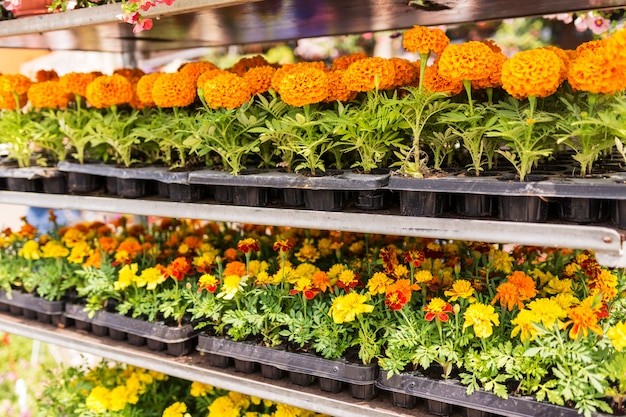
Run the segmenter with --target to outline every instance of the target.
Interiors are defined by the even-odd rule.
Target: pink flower
[[[144,30],[149,30],[152,28],[153,24],[153,20],[151,19],[143,19],[136,23],[134,28],[133,29],[133,33],[138,33]]]
[[[5,1],[4,6],[8,11],[16,12],[20,10],[21,4],[21,0],[7,0],[9,1]]]
[[[583,15],[578,16],[574,22],[576,28],[578,32],[583,32],[589,29],[596,35],[601,34],[609,30],[612,22],[601,15],[593,12],[589,12]]]
[[[149,10],[150,8],[155,6],[157,4],[153,2],[148,0],[149,1],[144,1],[140,6],[141,9],[145,11]]]

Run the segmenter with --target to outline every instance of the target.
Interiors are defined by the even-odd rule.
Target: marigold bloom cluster
[[[35,108],[64,109],[68,106],[70,97],[63,89],[61,85],[58,81],[45,81],[33,84],[29,89],[27,95],[28,99]]]
[[[531,50],[519,52],[503,63],[501,76],[502,82],[502,86],[509,94],[518,99],[524,99],[530,96],[541,97],[546,97],[554,94],[559,85],[561,70],[561,61],[557,55],[552,51],[545,49],[535,49]]]
[[[102,76],[98,77],[87,86],[86,93],[86,98],[91,105],[97,108],[107,108],[113,106],[129,103],[133,96],[132,86],[130,81],[126,78],[118,74],[114,74],[110,76]]]
[[[328,77],[326,72],[312,66],[298,66],[287,72],[280,81],[279,90],[282,100],[286,103],[296,107],[301,107],[307,104],[319,103],[327,98],[329,91],[329,86]]]
[[[440,56],[438,70],[440,75],[444,78],[452,81],[475,80],[485,79],[491,75],[495,70],[495,64],[492,50],[484,43],[477,41],[471,41],[458,44],[452,44],[446,47]]]
[[[208,106],[214,109],[222,108],[229,109],[233,109],[239,107],[250,100],[252,92],[245,79],[233,73],[224,73],[216,76],[204,84],[203,89],[204,98]]]
[[[403,46],[408,52],[423,54],[428,54],[431,52],[440,55],[449,44],[450,40],[441,29],[435,28],[429,28],[422,26],[414,26],[414,27],[405,31],[403,35]]]
[[[184,107],[193,103],[196,98],[196,83],[194,78],[178,71],[177,73],[164,73],[155,80],[152,87],[152,97],[155,104],[160,107],[170,108],[171,107]]]
[[[390,60],[378,57],[369,58],[358,60],[349,66],[345,71],[343,75],[343,80],[349,90],[360,92],[375,90],[384,90],[392,88],[394,85],[396,77],[394,63]]]

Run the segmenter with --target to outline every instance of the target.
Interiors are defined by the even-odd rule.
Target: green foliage
[[[96,311],[103,309],[106,305],[109,299],[121,300],[119,292],[115,290],[114,285],[117,275],[114,267],[104,262],[99,269],[94,267],[88,266],[76,271],[75,274],[80,277],[81,283],[77,287],[77,293],[79,297],[86,297],[85,311],[89,311],[89,317],[93,317]]]
[[[138,118],[139,112],[136,110],[119,110],[114,106],[104,111],[95,111],[90,114],[91,116],[84,129],[84,133],[89,140],[91,147],[101,147],[107,144],[106,153],[102,155],[105,162],[110,158],[117,163],[126,167],[130,166],[139,160],[133,157],[133,151],[138,151],[138,146],[141,142],[133,128]]]

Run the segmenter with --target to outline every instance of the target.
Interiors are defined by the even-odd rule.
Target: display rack
[[[159,5],[145,15],[158,19],[153,30],[134,34],[131,25],[118,23],[119,4],[0,22],[0,47],[120,52],[137,51],[145,52],[198,47],[278,41],[318,36],[404,29],[417,24],[424,25],[452,24],[526,16],[536,16],[565,12],[626,6],[626,0],[529,0],[522,2],[507,0],[441,0],[418,2],[419,6],[410,6],[406,0],[263,0],[176,0],[172,6]],[[42,194],[1,191],[0,203],[149,215],[348,231],[356,232],[509,243],[595,250],[598,261],[610,267],[626,267],[623,233],[610,227],[566,224],[537,224],[451,218],[427,218],[351,212],[323,212],[265,207],[261,208],[172,202],[154,199],[132,200],[104,197]],[[229,370],[215,370],[201,366],[200,354],[176,358],[92,336],[12,317],[0,316],[0,330],[28,337],[172,375],[336,416],[408,416],[418,417],[428,415],[420,410],[403,410],[376,399],[369,401],[357,401],[346,394],[326,395],[311,388],[296,387],[281,381],[268,382],[258,377],[241,375]]]

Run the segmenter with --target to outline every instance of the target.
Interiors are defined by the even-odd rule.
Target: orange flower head
[[[357,96],[357,92],[349,90],[343,80],[344,70],[335,70],[327,73],[328,79],[328,95],[324,101],[325,102],[330,103],[336,101],[346,102],[352,100]]]
[[[247,102],[251,99],[251,90],[244,78],[232,73],[224,73],[216,76],[204,84],[203,88],[204,98],[208,106],[214,109],[222,108],[229,109],[237,108]]]
[[[433,63],[433,64],[427,67],[424,73],[423,82],[424,87],[433,92],[442,92],[451,95],[458,95],[463,89],[463,85],[462,81],[450,81],[444,78],[439,74],[438,67],[438,58]]]
[[[496,68],[492,50],[484,43],[477,41],[470,41],[459,44],[451,44],[445,48],[440,57],[438,70],[440,75],[444,78],[451,81],[476,80],[487,78],[494,72]]]
[[[422,26],[414,26],[414,27],[405,31],[403,37],[403,48],[409,52],[423,54],[428,54],[431,52],[440,55],[449,44],[450,40],[442,30],[437,28],[430,28]]]
[[[218,75],[223,74],[231,74],[229,73],[231,72],[217,68],[212,70],[208,70],[202,73],[198,78],[196,84],[197,88],[203,88],[206,83],[214,78]]]
[[[152,88],[152,98],[157,106],[166,108],[177,107],[183,107],[191,105],[196,100],[196,84],[193,78],[181,72],[175,73],[165,73],[156,79]]]
[[[288,104],[295,107],[301,107],[307,104],[319,103],[327,98],[329,91],[329,84],[327,72],[312,66],[297,66],[287,73],[281,80],[278,90],[283,101]]]
[[[603,335],[603,331],[598,323],[599,319],[596,312],[601,306],[595,297],[591,296],[581,302],[578,306],[572,307],[568,313],[568,317],[570,320],[565,323],[566,326],[573,325],[569,332],[569,337],[573,340],[577,340],[582,337],[587,337],[590,330],[599,335]]]
[[[573,89],[602,94],[611,94],[622,91],[626,88],[626,77],[624,73],[624,68],[617,65],[618,61],[614,56],[609,53],[609,49],[604,47],[600,47],[593,49],[589,49],[582,51],[572,63],[568,76],[568,80]]]
[[[411,300],[412,292],[420,289],[417,284],[411,284],[409,279],[400,279],[393,283],[387,286],[385,296],[385,303],[391,311],[399,310],[407,303]]]
[[[222,274],[222,276],[236,275],[240,277],[242,277],[246,275],[246,264],[240,261],[231,261],[226,265]]]
[[[350,65],[343,75],[343,79],[348,89],[359,92],[370,91],[375,89],[384,90],[391,89],[394,85],[396,77],[394,64],[391,60],[379,57],[372,57],[356,61]]]
[[[568,74],[571,66],[571,61],[569,56],[566,51],[558,47],[554,46],[545,46],[544,48],[552,51],[557,54],[557,55],[561,61],[561,65],[559,79],[559,86],[568,78]]]
[[[423,309],[426,313],[424,318],[428,321],[435,319],[442,322],[447,322],[449,319],[449,314],[453,312],[452,305],[440,298],[434,297]]]
[[[389,59],[395,65],[395,78],[393,87],[397,88],[400,87],[412,85],[418,80],[419,74],[419,68],[414,65],[411,61],[401,58],[393,57]]]
[[[125,104],[130,102],[133,96],[132,85],[128,79],[118,74],[108,76],[102,76],[95,79],[87,86],[86,93],[87,100],[93,107],[100,108],[106,108],[117,105]]]
[[[511,275],[507,276],[508,281],[516,286],[519,292],[520,298],[524,301],[530,300],[536,296],[538,292],[537,293],[536,285],[534,279],[530,276],[521,271],[514,271]]]
[[[197,61],[195,62],[190,62],[185,64],[180,68],[179,68],[178,72],[183,73],[187,76],[194,80],[196,83],[198,79],[204,72],[217,69],[219,68],[216,65],[208,61]]]
[[[34,83],[29,89],[27,95],[29,100],[33,107],[38,108],[59,109],[63,109],[67,108],[69,101],[69,96],[63,89],[58,81],[43,81],[45,82]]]
[[[14,110],[25,106],[27,102],[27,92],[33,82],[23,75],[19,74],[12,75],[8,74],[4,75],[0,75],[0,109]]]
[[[271,81],[273,76],[276,71],[274,67],[267,65],[250,68],[243,76],[243,78],[247,83],[251,90],[251,95],[261,94],[267,92],[271,87]]]
[[[128,79],[131,83],[138,80],[144,75],[145,75],[144,71],[138,68],[121,68],[114,70],[113,74],[121,75],[122,76]]]
[[[186,257],[177,257],[171,262],[167,265],[163,275],[167,277],[171,277],[179,281],[183,280],[186,274],[190,273],[192,264]]]
[[[367,54],[363,52],[354,53],[338,57],[333,60],[331,66],[331,71],[336,71],[338,70],[343,71],[347,69],[352,63],[359,60],[368,58]]]
[[[154,100],[152,96],[152,91],[154,84],[158,78],[163,74],[159,72],[155,72],[142,76],[137,83],[137,87],[136,92],[137,96],[141,102],[144,106],[149,107],[155,106]]]
[[[226,260],[233,261],[236,259],[238,254],[236,249],[234,248],[229,248],[224,251],[224,257]]]
[[[61,76],[59,80],[61,86],[67,94],[76,95],[83,97],[87,96],[86,95],[87,86],[98,77],[96,74],[92,73],[70,72]]]
[[[252,57],[243,57],[236,63],[231,67],[230,71],[240,76],[242,76],[251,69],[257,67],[268,66],[269,64],[265,58],[261,55],[257,55]]]
[[[516,306],[521,310],[525,307],[520,296],[518,289],[516,285],[510,282],[504,282],[496,288],[497,293],[491,302],[491,304],[495,304],[499,299],[501,307],[506,307],[510,312]]]
[[[540,48],[531,50],[519,52],[509,59],[504,62],[502,69],[502,86],[509,94],[518,99],[524,99],[530,96],[545,97],[552,95],[558,89],[561,70],[561,61],[558,56],[554,52],[547,49]]]
[[[313,286],[318,289],[322,292],[325,292],[332,287],[330,280],[327,273],[323,271],[316,271],[312,277]]]
[[[489,88],[496,88],[501,87],[502,83],[501,76],[502,71],[502,67],[507,58],[503,53],[498,52],[494,52],[492,56],[492,62],[493,66],[492,71],[488,77],[483,79],[476,80],[472,80],[471,85],[473,90],[483,90]]]
[[[613,35],[606,40],[605,46],[607,50],[607,54],[613,57],[615,65],[623,69],[626,69],[626,29],[622,28],[614,33]]]
[[[48,81],[58,81],[59,77],[56,71],[54,70],[45,70],[41,69],[36,72],[35,79],[38,83]]]
[[[585,51],[591,50],[595,50],[595,49],[604,47],[608,41],[607,39],[595,39],[590,41],[584,42],[577,46],[575,50],[576,54],[578,55]]]

